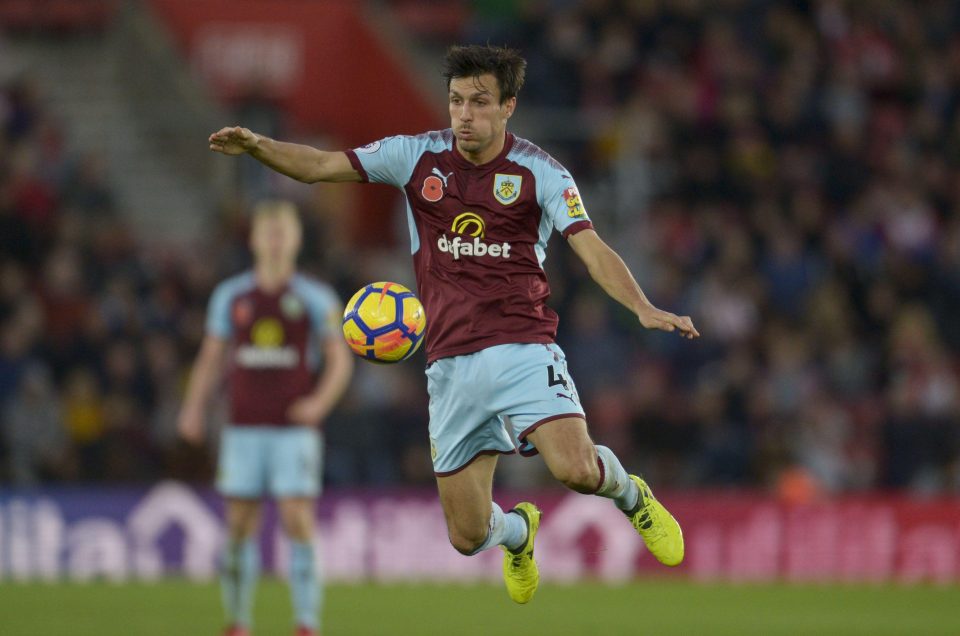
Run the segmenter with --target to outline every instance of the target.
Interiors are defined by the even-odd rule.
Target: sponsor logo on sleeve
[[[381,141],[374,141],[358,148],[354,150],[355,153],[366,154],[371,154],[377,152],[381,147]]]
[[[497,201],[506,206],[511,204],[517,201],[521,192],[522,176],[518,175],[502,174],[497,173],[494,178],[493,193]]]
[[[576,187],[570,186],[563,191],[563,197],[566,203],[568,216],[572,218],[576,218],[585,216],[585,211],[582,204],[579,193]]]

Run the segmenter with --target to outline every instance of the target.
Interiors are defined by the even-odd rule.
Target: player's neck
[[[490,145],[482,150],[476,152],[472,152],[464,150],[457,140],[457,150],[466,160],[475,165],[483,165],[493,160],[502,152],[506,142],[506,131],[504,130],[499,137],[494,140]]]
[[[255,267],[255,276],[257,285],[262,291],[270,293],[278,291],[283,288],[288,284],[294,273],[294,266],[284,263],[257,263]]]

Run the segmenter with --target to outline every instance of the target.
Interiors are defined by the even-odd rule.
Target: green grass
[[[928,636],[960,633],[960,590],[954,587],[727,585],[701,585],[672,581],[645,581],[617,587],[590,584],[542,586],[531,605],[515,606],[498,585],[390,585],[333,586],[327,593],[324,636],[497,636],[503,634],[564,636],[675,635],[694,636],[749,635]],[[198,636],[218,634],[221,626],[218,591],[215,585],[195,585],[180,580],[153,584],[91,585],[0,583],[0,633],[4,636]],[[291,635],[287,590],[283,584],[268,579],[259,586],[256,612],[258,636]]]

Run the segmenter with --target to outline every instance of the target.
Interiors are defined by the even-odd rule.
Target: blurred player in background
[[[505,131],[524,78],[526,62],[513,50],[487,46],[451,47],[445,61],[451,129],[415,135],[390,137],[347,152],[325,152],[306,146],[275,141],[241,127],[227,127],[210,136],[210,149],[230,155],[247,153],[275,170],[303,182],[379,182],[401,187],[406,197],[415,271],[428,322],[426,337],[431,450],[450,540],[456,550],[469,555],[499,545],[504,547],[504,579],[512,600],[528,603],[540,580],[532,549],[541,511],[526,501],[505,514],[492,499],[493,475],[499,453],[542,454],[551,473],[571,490],[611,498],[627,516],[657,559],[670,566],[682,562],[684,551],[681,528],[639,477],[628,475],[610,448],[594,445],[562,350],[554,343],[558,317],[545,303],[550,292],[542,265],[550,232],[561,232],[597,282],[609,295],[634,312],[642,326],[694,338],[699,335],[689,318],[662,311],[649,302],[620,257],[596,235],[570,173],[539,147]]]
[[[298,636],[317,635],[322,593],[313,547],[315,501],[320,492],[322,469],[322,437],[319,428],[345,390],[352,372],[353,358],[339,333],[341,303],[330,287],[296,272],[296,260],[301,244],[301,226],[295,207],[288,202],[274,201],[260,203],[253,213],[250,245],[254,258],[254,269],[225,280],[215,289],[209,304],[206,334],[191,376],[179,421],[180,434],[188,441],[199,445],[204,439],[205,410],[226,366],[229,383],[230,421],[222,433],[217,480],[218,489],[226,499],[227,538],[223,553],[221,582],[228,636],[249,635],[254,594],[258,577],[260,556],[257,541],[262,498],[269,496],[276,498],[282,526],[290,542],[290,582]]]

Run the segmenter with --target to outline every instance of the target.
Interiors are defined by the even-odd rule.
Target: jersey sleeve
[[[304,286],[303,290],[304,300],[307,306],[313,331],[322,338],[332,337],[339,333],[340,315],[342,303],[333,290],[324,285],[313,284]]]
[[[538,202],[541,208],[549,218],[554,228],[565,237],[583,230],[593,228],[592,223],[588,216],[575,183],[568,173],[562,169],[547,166],[539,176],[539,182]]]
[[[206,324],[206,334],[221,339],[229,339],[232,335],[232,325],[230,313],[230,307],[233,296],[229,285],[222,283],[215,288],[208,305]]]
[[[358,171],[365,182],[390,184],[400,188],[404,187],[409,180],[415,166],[424,150],[424,145],[419,137],[400,135],[385,138],[346,152],[352,166]]]

